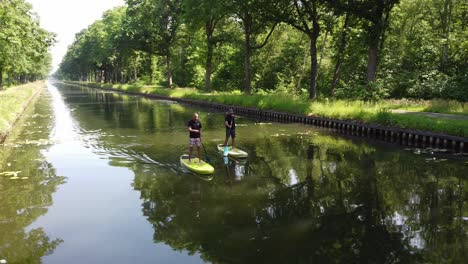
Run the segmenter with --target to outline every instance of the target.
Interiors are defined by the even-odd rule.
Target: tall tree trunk
[[[375,81],[376,71],[377,69],[378,43],[376,43],[369,46],[368,54],[368,58],[367,77],[367,82],[369,83]]]
[[[375,81],[376,74],[378,61],[378,56],[380,39],[382,31],[382,27],[383,13],[379,12],[375,21],[370,22],[372,23],[369,33],[368,59],[367,70],[367,82],[369,83]]]
[[[339,79],[340,73],[341,64],[344,51],[346,47],[346,37],[348,28],[349,20],[349,16],[348,11],[345,16],[345,20],[343,26],[343,28],[340,40],[340,44],[337,56],[337,60],[335,66],[331,87],[332,96],[333,95],[335,94],[335,90]]]
[[[444,2],[444,6],[441,20],[442,22],[442,28],[443,32],[444,42],[442,49],[441,61],[440,64],[441,69],[442,73],[447,71],[449,49],[449,45],[450,27],[452,12],[452,1],[454,0],[445,0]]]
[[[211,84],[212,66],[213,52],[215,43],[213,39],[213,35],[215,27],[217,22],[216,18],[211,17],[205,24],[206,41],[207,47],[207,55],[205,67],[205,87],[206,91],[211,91]]]
[[[11,74],[9,71],[7,74],[7,83],[8,87],[10,87],[12,82],[11,78]]]
[[[320,27],[318,23],[319,22],[315,20],[314,22],[313,20],[313,26],[311,34],[309,35],[310,41],[310,47],[311,67],[310,80],[309,95],[309,99],[315,99],[317,96],[317,78],[318,72],[317,51],[317,40],[319,36],[320,31]]]
[[[322,62],[324,55],[324,51],[326,46],[328,34],[330,33],[330,30],[327,29],[325,33],[325,34],[324,38],[323,43],[320,49],[320,58],[318,62],[318,69],[320,70],[322,63]]]
[[[305,33],[309,39],[310,45],[309,49],[311,62],[310,76],[309,93],[309,99],[315,99],[317,96],[317,78],[318,72],[317,49],[317,40],[319,36],[320,32],[320,26],[318,22],[317,3],[314,1],[306,2],[308,1],[303,1],[295,0],[293,2],[296,10],[300,17],[299,19],[299,23],[294,22],[289,24],[293,25],[292,26]],[[309,21],[313,22],[312,23],[311,28],[309,25]]]
[[[300,91],[301,86],[301,82],[304,75],[305,76],[306,67],[308,54],[310,54],[310,49],[306,49],[308,48],[304,49],[303,63],[302,64],[300,76],[299,75],[298,81],[296,86],[296,90],[299,91]]]
[[[137,68],[138,67],[134,66],[133,70],[134,78],[135,83],[137,80]]]
[[[154,56],[150,55],[150,83],[153,84],[154,80],[154,67],[155,63],[154,60]]]
[[[166,60],[167,74],[167,78],[168,88],[171,88],[173,86],[172,73],[172,66],[170,50],[168,50],[166,54]]]
[[[0,68],[0,90],[4,89],[3,88],[3,70],[1,66]]]
[[[250,54],[251,50],[250,39],[251,35],[252,19],[251,15],[246,11],[245,10],[244,17],[244,30],[245,40],[244,47],[245,51],[244,58],[245,82],[245,92],[250,95],[251,93],[251,67]]]
[[[309,99],[316,99],[317,81],[318,66],[317,59],[317,54],[316,39],[314,40],[313,36],[310,40],[310,48],[311,68],[310,76],[309,95]]]
[[[205,73],[205,88],[207,91],[211,91],[211,80],[212,68],[213,48],[213,43],[209,40],[207,40],[207,54],[206,63],[205,68],[206,66]]]
[[[379,59],[378,57],[379,53],[379,43],[382,50],[384,45],[383,41],[384,37],[384,33],[386,29],[390,14],[392,8],[395,2],[390,2],[386,4],[382,2],[378,4],[375,12],[371,21],[371,26],[369,30],[369,43],[368,56],[367,79],[368,83],[375,81],[376,75]]]

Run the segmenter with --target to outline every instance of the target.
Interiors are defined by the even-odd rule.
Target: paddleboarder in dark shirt
[[[236,147],[235,146],[235,140],[236,136],[235,127],[235,118],[233,109],[231,107],[228,112],[225,118],[226,134],[225,140],[223,146],[224,148],[227,144],[229,139],[230,136],[232,140],[232,148]]]
[[[200,162],[202,161],[201,156],[201,149],[200,151],[201,143],[201,131],[202,125],[200,121],[199,122],[199,117],[197,113],[194,113],[193,118],[188,122],[189,138],[189,162],[191,162],[192,153],[194,145],[195,146],[197,146],[198,156]]]

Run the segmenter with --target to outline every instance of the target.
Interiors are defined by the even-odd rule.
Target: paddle
[[[226,144],[224,148],[224,151],[223,156],[226,157],[228,156],[229,147],[228,146],[228,142],[226,142]],[[228,128],[228,133],[226,134],[230,135],[231,131],[231,128]]]
[[[227,156],[224,156],[223,159],[224,163],[226,166],[227,177],[230,178],[229,167],[229,160]]]
[[[211,160],[210,157],[208,155],[204,146],[203,142],[201,140],[201,143],[205,153],[205,158],[208,164],[209,162],[210,164]]]
[[[229,149],[227,144],[224,148],[224,151],[223,156],[226,157],[228,156],[228,153]]]

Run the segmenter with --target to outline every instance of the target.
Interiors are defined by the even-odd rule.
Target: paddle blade
[[[223,154],[224,156],[228,156],[228,153],[229,149],[227,145],[224,147],[224,153]]]
[[[211,160],[209,156],[205,156],[206,162],[209,163],[211,162]]]

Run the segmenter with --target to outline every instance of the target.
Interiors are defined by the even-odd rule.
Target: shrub
[[[377,101],[385,98],[389,95],[388,91],[382,81],[378,79],[378,81],[371,82],[367,84],[360,84],[348,85],[343,87],[337,88],[335,93],[337,98],[344,99],[354,99],[368,101]]]

